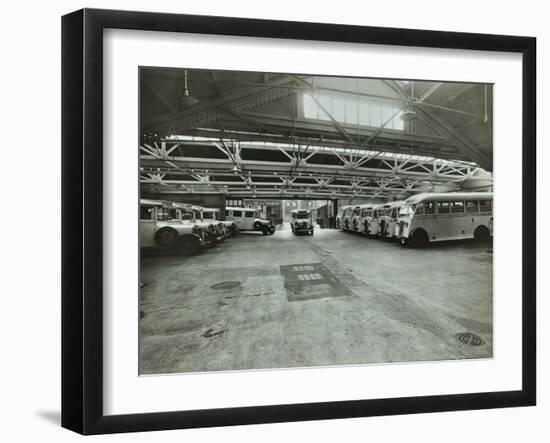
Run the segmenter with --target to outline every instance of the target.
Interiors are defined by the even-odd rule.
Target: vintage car
[[[235,236],[238,232],[237,224],[233,221],[221,220],[221,210],[217,208],[208,208],[202,207],[201,210],[202,220],[216,222],[223,227],[225,237]]]
[[[291,229],[294,234],[306,233],[313,236],[314,230],[314,225],[311,216],[311,211],[307,210],[298,210],[296,209],[291,211],[291,222],[290,220]]]
[[[223,223],[219,220],[215,218],[215,214],[211,214],[210,212],[206,212],[207,217],[204,217],[204,212],[205,208],[197,205],[192,206],[195,217],[195,221],[212,224],[215,226],[216,234],[216,242],[223,242],[226,237],[226,229]],[[208,215],[212,215],[214,217],[209,219]]]
[[[205,242],[205,236],[201,227],[194,223],[184,222],[180,219],[174,216],[172,202],[142,199],[140,201],[140,212],[139,235],[141,248],[165,248],[176,249],[182,252],[191,254],[197,252]]]
[[[259,231],[266,235],[271,235],[275,232],[275,228],[273,224],[270,220],[260,219],[258,209],[237,207],[227,207],[225,213],[227,221],[235,222],[239,232],[244,231]]]
[[[225,238],[224,230],[223,227],[207,220],[203,221],[201,217],[200,207],[185,203],[172,203],[173,213],[174,213],[173,217],[189,224],[195,224],[203,231],[206,245],[223,242]]]

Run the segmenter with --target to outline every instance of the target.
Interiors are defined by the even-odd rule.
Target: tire
[[[275,227],[270,227],[269,230],[269,235],[273,235],[275,231]]]
[[[429,239],[427,233],[422,229],[416,229],[418,230],[413,231],[411,236],[409,238],[405,245],[408,246],[416,248],[424,248],[428,245],[429,241]]]
[[[169,227],[165,227],[157,231],[155,235],[155,240],[158,245],[165,247],[170,247],[174,246],[176,241],[178,237],[178,232],[174,229]]]
[[[253,229],[258,231],[263,229],[263,227],[261,223],[257,222],[256,221],[253,225]]]
[[[480,225],[482,226],[478,226],[474,232],[474,240],[478,242],[488,242],[490,237],[489,231],[487,227]]]
[[[268,235],[269,231],[270,230],[266,227],[262,227],[262,229],[261,230],[263,235]]]

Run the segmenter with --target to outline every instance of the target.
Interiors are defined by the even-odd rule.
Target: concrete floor
[[[406,249],[394,243],[333,230],[316,230],[315,236],[294,236],[287,225],[272,236],[247,232],[192,257],[168,256],[151,256],[142,258],[142,280],[145,284],[140,293],[140,370],[142,374],[357,364],[388,362],[423,361],[492,357],[492,254],[487,251],[487,246],[465,242],[438,244],[420,250]],[[458,341],[456,335],[465,332],[477,333],[485,342],[476,346]]]

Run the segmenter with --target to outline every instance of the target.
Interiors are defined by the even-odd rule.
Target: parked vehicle
[[[491,227],[493,194],[488,192],[475,192],[465,193],[425,193],[412,196],[406,200],[400,210],[398,222],[396,226],[396,235],[404,246],[425,246],[430,242],[473,238],[479,240],[489,240],[491,236]]]
[[[356,205],[352,207],[352,211],[350,221],[350,225],[351,231],[358,232],[362,229],[360,227],[361,211],[362,205]]]
[[[371,203],[366,203],[368,204],[363,204],[359,206],[359,213],[354,221],[354,227],[356,232],[360,232],[368,235],[367,225],[368,221],[372,219],[372,216],[375,205]]]
[[[196,253],[205,243],[204,233],[199,225],[192,223],[184,222],[178,218],[174,217],[172,203],[165,201],[161,201],[142,199],[140,202],[140,221],[139,226],[140,248],[164,248],[177,249],[185,253]]]
[[[343,229],[343,214],[346,209],[352,207],[348,205],[349,206],[344,206],[340,207],[336,216],[335,223],[337,229]]]
[[[271,235],[275,232],[275,228],[273,224],[270,220],[266,220],[259,217],[259,213],[258,209],[237,207],[226,207],[226,220],[235,222],[239,231],[259,231],[266,235]]]
[[[216,221],[223,227],[225,236],[228,237],[234,236],[238,233],[238,229],[235,221],[221,220],[221,210],[217,208],[203,208],[201,209],[202,221]]]
[[[378,233],[379,237],[384,238],[388,238],[390,239],[395,237],[396,226],[399,215],[399,211],[404,202],[402,201],[395,201],[393,202],[387,203],[377,208],[378,212],[378,227],[379,225]]]
[[[311,210],[295,210],[297,209],[291,211],[291,229],[294,234],[302,233],[306,233],[313,236],[314,230],[314,225],[311,216]]]
[[[223,229],[222,229],[214,223],[207,220],[203,221],[201,217],[200,207],[185,203],[175,203],[175,202],[170,204],[172,205],[173,218],[188,224],[193,224],[198,226],[204,234],[205,245],[222,242],[224,239]]]
[[[345,231],[351,231],[352,229],[352,224],[353,210],[354,206],[348,205],[350,206],[344,206],[341,218],[341,229]]]

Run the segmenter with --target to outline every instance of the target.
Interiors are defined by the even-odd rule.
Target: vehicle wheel
[[[262,234],[264,235],[268,235],[269,231],[269,229],[264,227],[260,230],[262,230]]]
[[[275,228],[274,227],[270,227],[269,230],[269,235],[273,235],[275,231]]]
[[[474,232],[474,239],[479,242],[486,242],[488,241],[490,236],[488,228],[484,226],[478,226]]]
[[[160,246],[169,247],[173,246],[178,236],[177,231],[172,228],[164,227],[159,230],[155,235],[155,240]]]
[[[262,230],[263,228],[261,223],[257,222],[256,221],[253,225],[253,229],[256,230]]]
[[[412,247],[419,248],[423,248],[427,246],[429,242],[428,236],[426,232],[425,231],[421,229],[416,229],[418,230],[413,231],[412,235],[408,240],[407,245]]]

